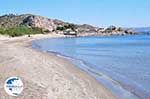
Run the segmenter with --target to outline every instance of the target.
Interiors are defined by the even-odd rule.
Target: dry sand
[[[11,38],[0,36],[0,99],[115,99],[111,92],[100,84],[94,79],[86,73],[77,68],[69,62],[68,61],[53,54],[48,54],[31,48],[31,43],[33,40],[50,37],[63,37],[60,35],[56,35],[53,34],[49,35],[39,35],[33,36],[29,38],[27,37],[23,37]],[[7,78],[12,76],[17,76],[21,78],[23,80],[24,88],[23,92],[18,96],[17,97],[9,96],[4,90],[4,83]]]

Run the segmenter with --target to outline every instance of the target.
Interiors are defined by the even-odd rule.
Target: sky
[[[0,3],[0,15],[12,13],[17,14],[25,14],[27,13],[39,15],[55,19],[59,19],[65,21],[74,23],[79,24],[89,24],[97,26],[104,27],[112,25],[124,27],[146,27],[150,26],[150,0],[1,0]]]

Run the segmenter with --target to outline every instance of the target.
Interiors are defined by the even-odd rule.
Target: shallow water
[[[136,98],[145,99],[149,99],[150,95],[150,36],[148,35],[136,35],[132,36],[121,36],[99,37],[90,37],[68,38],[58,38],[48,39],[38,40],[33,42],[33,47],[41,50],[47,52],[55,52],[65,56],[72,57],[70,58],[69,58],[73,63],[78,65],[79,67],[80,68],[86,71],[91,75],[93,76],[104,85],[108,88],[121,99],[132,99]]]

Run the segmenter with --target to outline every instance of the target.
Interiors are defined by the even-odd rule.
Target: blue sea
[[[118,99],[150,99],[150,35],[132,35],[128,36],[117,36],[89,37],[65,38],[55,38],[45,39],[33,41],[33,45],[32,43],[33,48],[37,48],[45,52],[52,53],[50,52],[57,53],[58,56],[63,57],[69,60],[79,68],[87,72],[89,75],[93,76],[96,80],[102,84],[107,88],[112,91],[112,93],[118,97]]]

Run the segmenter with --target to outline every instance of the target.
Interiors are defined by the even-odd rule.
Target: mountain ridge
[[[50,32],[54,32],[66,35],[76,35],[80,36],[95,35],[121,35],[132,34],[136,34],[130,29],[124,29],[120,27],[111,26],[107,28],[96,27],[88,24],[83,24],[81,25],[67,22],[61,21],[63,20],[53,19],[49,18],[38,15],[28,14],[14,15],[16,14],[5,14],[7,15],[0,16],[0,28],[12,28],[20,26],[25,26],[29,28],[33,28],[35,27],[40,28],[44,31]]]

